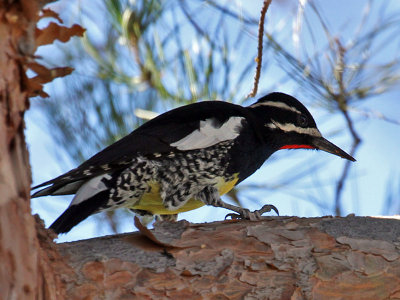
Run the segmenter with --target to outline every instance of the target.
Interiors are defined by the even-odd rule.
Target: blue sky
[[[383,121],[378,118],[367,118],[356,112],[351,115],[357,120],[356,127],[363,141],[356,155],[357,162],[352,165],[349,178],[346,184],[343,199],[344,214],[353,213],[360,215],[380,215],[384,210],[384,202],[388,193],[389,182],[399,185],[400,179],[400,125]],[[317,179],[315,174],[307,174],[290,191],[283,188],[277,191],[251,190],[243,193],[243,204],[250,209],[257,209],[262,205],[268,203],[278,207],[281,215],[294,215],[304,217],[324,215],[331,212],[330,207],[320,208],[312,204],[313,201],[333,200],[332,181],[339,177],[344,160],[322,152],[299,150],[293,151],[283,150],[274,154],[258,172],[245,181],[245,184],[267,183],[273,185],[291,176],[288,170],[293,171],[293,166],[303,166],[311,161],[323,163],[324,171]],[[34,185],[57,176],[75,166],[65,153],[52,140],[49,129],[43,126],[40,99],[33,99],[31,108],[26,115],[27,128],[26,133],[30,155]],[[342,36],[345,43],[351,41],[351,34],[361,18],[361,13],[366,1],[342,1],[318,1],[334,32]],[[330,138],[329,134],[343,122],[343,118],[339,115],[326,122],[326,111],[321,110],[315,103],[301,92],[302,87],[292,83],[276,84],[276,90],[297,95],[302,102],[306,104],[315,118],[321,132],[337,145],[348,151],[350,146],[348,133],[344,130]],[[366,102],[355,106],[357,110],[365,109],[379,113],[400,123],[400,90],[396,88],[382,96],[372,98]],[[71,197],[44,197],[32,199],[32,212],[40,215],[48,226],[65,210]],[[108,226],[102,226],[91,217],[75,227],[69,234],[59,237],[60,242],[80,239],[112,233]],[[278,30],[285,19],[285,26],[292,26],[292,20],[296,15],[296,6],[287,0],[288,6],[272,5],[267,15],[267,28]],[[204,207],[180,216],[192,222],[206,222],[223,219],[228,210]],[[267,92],[271,81],[279,77],[280,66],[276,61],[272,69],[260,79],[259,97]],[[381,51],[382,61],[398,54],[399,40]],[[400,1],[389,1],[388,11],[400,10]],[[252,6],[244,8],[258,16],[259,8],[253,1]],[[133,222],[125,222],[122,231],[134,231]],[[314,189],[316,180],[320,181],[323,188]],[[248,82],[249,91],[252,84],[252,78],[248,78]],[[250,1],[236,1],[243,6]],[[52,48],[41,50],[45,54],[50,52]],[[399,190],[394,196],[400,201]],[[63,8],[61,4],[56,4],[55,9]],[[74,19],[66,19],[67,24]],[[254,99],[245,102],[249,105]],[[251,55],[255,56],[255,51],[251,51]],[[303,42],[309,42],[306,38]],[[245,33],[252,35],[256,33]]]

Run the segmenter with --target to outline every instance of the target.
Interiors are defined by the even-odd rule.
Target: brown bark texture
[[[68,28],[59,25],[40,29],[36,27],[38,20],[44,17],[57,17],[53,12],[44,10],[39,17],[41,7],[47,1],[21,0],[2,0],[0,4],[0,299],[58,299],[63,298],[63,289],[60,277],[55,277],[52,268],[57,267],[63,262],[52,242],[48,240],[48,234],[33,217],[30,210],[30,187],[31,183],[29,159],[24,133],[24,113],[29,107],[29,97],[37,95],[46,96],[47,94],[42,90],[43,84],[50,81],[56,77],[67,75],[71,68],[62,68],[48,69],[35,61],[34,53],[37,46],[52,42],[61,36],[61,40],[65,42],[70,36],[83,32],[81,28]],[[37,74],[32,78],[26,77],[26,72],[28,68]]]
[[[117,235],[56,245],[69,267],[68,272],[60,274],[65,284],[67,299],[372,299],[400,299],[400,220],[361,217],[331,218],[268,217],[259,222],[241,221],[236,220],[203,224],[190,224],[184,220],[176,223],[161,222],[150,232]]]
[[[23,85],[24,71],[21,60],[25,57],[33,54],[34,46],[34,30],[36,22],[34,11],[38,9],[32,5],[33,12],[23,10],[23,2],[11,4],[5,0],[0,6],[0,123],[0,259],[1,263],[0,274],[0,294],[3,299],[34,299],[39,288],[42,284],[42,278],[37,276],[41,268],[39,260],[40,250],[36,236],[34,219],[31,215],[29,203],[31,182],[28,152],[26,147],[24,135],[24,112],[29,106],[28,97]]]

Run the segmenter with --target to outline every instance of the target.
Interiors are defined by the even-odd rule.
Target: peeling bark
[[[41,224],[35,221],[30,210],[30,187],[31,183],[29,158],[24,135],[24,113],[29,107],[29,96],[38,94],[45,95],[42,84],[51,81],[56,76],[65,76],[69,70],[60,68],[55,72],[42,67],[40,73],[33,79],[27,78],[26,73],[29,66],[40,67],[34,60],[38,37],[36,25],[39,19],[39,12],[41,8],[47,1],[22,0],[18,1],[0,1],[0,299],[64,299],[64,288],[59,276],[55,276],[53,268],[57,268],[64,263],[47,232]],[[78,32],[75,26],[73,34]],[[43,40],[43,31],[39,33]],[[65,31],[62,37],[66,39]],[[62,269],[67,270],[66,264]]]
[[[22,9],[23,1],[7,5],[5,0],[0,5],[0,152],[0,259],[1,263],[0,274],[0,295],[6,299],[35,299],[41,279],[37,277],[40,267],[39,259],[40,250],[36,236],[34,219],[31,215],[29,203],[31,180],[28,153],[25,142],[23,115],[29,104],[22,82],[25,75],[20,59],[22,55],[33,54],[31,50],[35,49],[33,35],[36,22],[32,17],[31,13],[27,13]],[[33,10],[39,10],[32,4]]]
[[[57,245],[59,251],[73,271],[72,277],[63,275],[67,290],[68,299],[291,299],[395,299],[400,297],[400,221],[396,220],[359,217],[337,218],[320,218],[271,217],[259,222],[239,221],[228,221],[203,224],[190,224],[185,221],[173,224],[164,222],[158,225],[151,233],[159,240],[157,244],[139,233],[117,235]]]

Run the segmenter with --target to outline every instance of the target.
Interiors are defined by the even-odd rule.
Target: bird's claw
[[[229,218],[229,217],[233,220],[244,218],[239,214],[235,213],[230,213],[225,216],[225,220]]]
[[[265,205],[260,209],[252,212],[251,212],[247,209],[243,209],[241,213],[235,214],[237,213],[230,213],[225,216],[225,220],[229,217],[232,219],[245,219],[249,220],[254,221],[260,220],[262,218],[262,214],[266,212],[270,212],[272,210],[276,212],[279,217],[279,212],[277,208],[273,205],[269,204]]]
[[[267,204],[265,205],[259,210],[258,211],[261,215],[266,212],[270,212],[271,210],[275,211],[278,216],[279,216],[279,212],[277,208],[273,205],[271,204]]]

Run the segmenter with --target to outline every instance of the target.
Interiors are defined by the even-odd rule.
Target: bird
[[[76,225],[93,214],[125,207],[140,216],[158,216],[158,220],[176,220],[177,214],[207,205],[228,209],[242,219],[259,220],[263,213],[273,210],[278,211],[275,206],[266,204],[260,209],[252,212],[245,208],[222,201],[221,196],[258,170],[273,153],[282,149],[312,149],[321,150],[351,161],[356,161],[353,157],[323,137],[309,111],[300,101],[290,95],[279,92],[274,92],[262,97],[247,107],[223,101],[203,101],[175,108],[148,121],[124,137],[93,156],[77,167],[55,178],[35,186],[32,190],[40,189],[33,194],[32,198],[50,195],[62,195],[75,194],[69,206],[54,222],[49,228],[58,234],[68,232]]]

